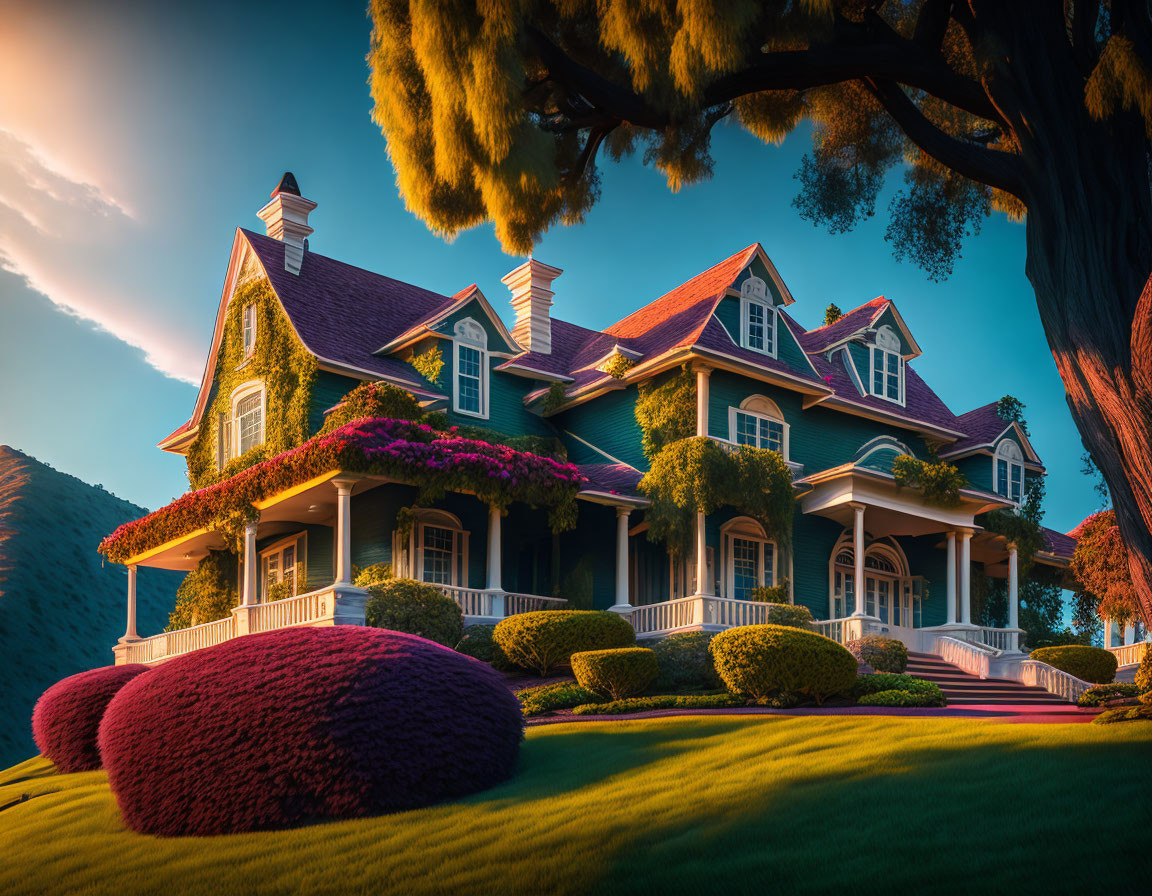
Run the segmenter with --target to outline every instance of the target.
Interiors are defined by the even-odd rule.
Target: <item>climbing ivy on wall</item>
[[[236,555],[225,551],[210,551],[184,579],[177,590],[175,606],[170,615],[166,631],[177,630],[227,617],[233,608],[239,604],[239,595],[237,587],[238,567]]]
[[[920,488],[925,502],[945,507],[956,507],[960,502],[960,490],[968,485],[968,481],[956,466],[939,460],[927,461],[905,454],[895,457],[893,464],[893,471],[897,484],[903,486]]]
[[[305,350],[293,331],[267,278],[255,277],[240,281],[228,306],[221,342],[216,355],[215,376],[210,399],[201,422],[200,430],[187,455],[189,481],[194,490],[229,477],[244,469],[303,443],[309,438],[309,410],[317,369],[316,359]],[[262,380],[265,390],[264,443],[228,462],[222,470],[218,470],[216,456],[219,434],[219,415],[231,416],[231,399],[234,388],[254,380]],[[243,312],[250,303],[256,308],[256,334],[254,354],[245,359],[243,341]]]
[[[443,354],[438,345],[434,344],[421,353],[414,354],[410,360],[411,364],[424,379],[434,386],[439,386],[441,374],[444,366]]]
[[[370,418],[383,418],[412,421],[421,417],[422,410],[413,395],[405,390],[391,384],[382,382],[361,383],[344,395],[340,402],[327,416],[320,432],[326,434],[355,420]]]
[[[696,390],[695,377],[686,364],[681,370],[658,385],[646,383],[639,387],[635,411],[635,417],[642,431],[642,446],[645,456],[651,461],[667,445],[694,435],[696,426]]]
[[[1030,572],[1036,552],[1044,546],[1040,523],[1044,513],[1042,507],[1045,490],[1043,479],[1037,476],[1029,480],[1024,497],[1017,512],[1006,510],[995,510],[977,516],[974,521],[985,530],[1002,536],[1017,546],[1019,573],[1022,578]]]

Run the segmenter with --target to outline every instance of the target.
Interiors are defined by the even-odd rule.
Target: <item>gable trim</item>
[[[940,454],[941,459],[950,458],[957,459],[979,453],[993,454],[995,447],[1010,431],[1014,431],[1014,437],[1021,445],[1027,457],[1026,466],[1043,468],[1043,464],[1027,436],[1017,421],[1009,421],[1007,426],[1001,432],[988,442],[969,446],[959,451],[945,452]]]
[[[508,349],[507,353],[491,352],[495,356],[510,358],[523,351],[494,310],[480,289],[474,285],[465,289],[452,304],[431,318],[426,318],[372,353],[374,354],[389,354],[429,334],[435,334],[449,339],[453,337],[432,329],[471,301],[475,299],[496,330]]]

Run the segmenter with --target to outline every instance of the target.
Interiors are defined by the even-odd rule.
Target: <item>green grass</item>
[[[275,832],[197,839],[157,839],[125,831],[102,772],[57,776],[45,760],[31,760],[0,775],[0,891],[6,894],[97,893],[263,894],[296,893],[744,893],[809,891],[882,892],[975,889],[999,892],[1130,892],[1151,872],[1149,796],[1139,790],[1152,758],[1152,724],[1094,725],[1005,724],[985,721],[878,717],[728,717],[671,718],[542,726],[529,731],[518,775],[509,783],[464,801],[397,815]]]

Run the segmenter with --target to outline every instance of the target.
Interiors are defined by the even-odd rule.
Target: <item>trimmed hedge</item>
[[[866,635],[850,641],[844,646],[857,658],[860,663],[869,665],[875,672],[888,673],[903,673],[907,667],[908,655],[907,647],[901,641],[876,635]]]
[[[574,715],[622,715],[662,709],[682,709],[723,708],[744,706],[747,702],[745,698],[731,693],[702,695],[663,695],[631,698],[603,703],[579,705],[572,710]]]
[[[1030,653],[1030,658],[1050,665],[1075,677],[1093,684],[1107,684],[1113,682],[1118,667],[1116,656],[1102,648],[1084,645],[1067,645],[1065,646],[1037,648]]]
[[[1146,647],[1140,663],[1134,677],[1134,682],[1142,693],[1152,692],[1152,645]]]
[[[656,654],[650,649],[635,647],[581,652],[572,655],[571,662],[573,673],[581,686],[618,701],[641,693],[647,689],[657,677],[658,667]]]
[[[1121,699],[1133,699],[1140,695],[1139,686],[1134,683],[1111,683],[1093,687],[1081,694],[1077,701],[1078,706],[1087,708],[1098,707],[1110,701]]]
[[[857,700],[858,705],[886,707],[937,707],[945,705],[942,700],[938,700],[929,695],[903,690],[886,690],[864,695]]]
[[[140,674],[149,671],[146,665],[128,664],[94,669],[64,678],[47,689],[35,704],[32,717],[33,738],[41,753],[55,764],[60,773],[69,773],[102,768],[97,739],[100,722],[110,702],[125,685]]]
[[[755,625],[730,629],[717,634],[709,646],[717,672],[730,691],[751,696],[758,699],[781,693],[806,695],[821,703],[830,696],[850,692],[856,678],[857,660],[839,644],[816,633],[777,625]]]
[[[421,807],[486,789],[513,775],[523,733],[523,720],[517,702],[500,675],[482,663],[413,635],[357,626],[284,630],[241,637],[170,661],[125,686],[108,707],[98,733],[100,748],[125,823],[137,832],[168,836],[203,835],[278,828],[325,819],[360,817]]]
[[[539,715],[559,709],[568,709],[582,704],[595,703],[603,699],[597,694],[573,682],[560,682],[521,690],[516,693],[524,716],[529,717]]]
[[[494,640],[512,662],[521,667],[535,671],[542,676],[558,666],[569,662],[572,655],[579,652],[634,646],[635,632],[631,624],[620,615],[605,611],[556,610],[523,613],[501,620],[495,627]]]
[[[495,624],[473,624],[465,627],[462,637],[455,647],[457,651],[491,665],[498,670],[507,671],[516,669],[515,665],[511,663],[501,649],[495,642],[493,637],[495,628]]]
[[[911,693],[938,695],[943,700],[943,693],[935,683],[927,680],[921,679],[905,674],[883,673],[859,675],[853,689],[854,696],[859,697],[888,690],[899,690]]]
[[[431,585],[410,579],[391,579],[368,588],[370,596],[366,608],[366,623],[372,627],[418,635],[447,647],[456,647],[464,633],[463,614],[458,604]]]
[[[716,672],[708,647],[715,634],[708,632],[694,631],[673,634],[654,642],[649,642],[656,655],[659,671],[655,684],[656,689],[671,691],[696,689],[709,690],[720,688],[722,683]]]
[[[806,629],[810,629],[814,620],[810,611],[806,606],[782,603],[767,603],[767,624],[778,625]]]
[[[1129,721],[1152,721],[1152,704],[1143,702],[1137,705],[1129,707],[1123,707],[1107,710],[1099,714],[1092,722],[1100,724],[1106,724]]]

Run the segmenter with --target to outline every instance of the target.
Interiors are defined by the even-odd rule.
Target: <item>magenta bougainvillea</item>
[[[359,817],[420,807],[487,789],[513,774],[524,727],[518,702],[495,671],[476,660],[413,635],[353,626],[286,630],[248,636],[172,660],[127,686],[108,707],[98,738],[112,787],[126,824],[136,831],[162,835],[204,835],[283,827],[325,819]]]
[[[560,531],[575,525],[576,498],[582,479],[577,467],[537,455],[456,435],[454,428],[441,432],[423,424],[385,418],[361,419],[251,467],[222,482],[186,494],[149,515],[123,525],[101,542],[98,550],[116,563],[204,527],[236,532],[242,522],[255,517],[253,503],[325,473],[334,471],[385,475],[421,488],[421,501],[433,501],[448,490],[474,493],[480,500],[503,508],[516,501],[549,508],[554,530]]]
[[[97,744],[98,727],[108,704],[124,685],[148,669],[145,665],[130,664],[120,666],[102,667],[65,678],[48,688],[36,703],[32,719],[33,737],[42,754],[53,762],[59,771],[66,773],[97,769],[102,766]]]

